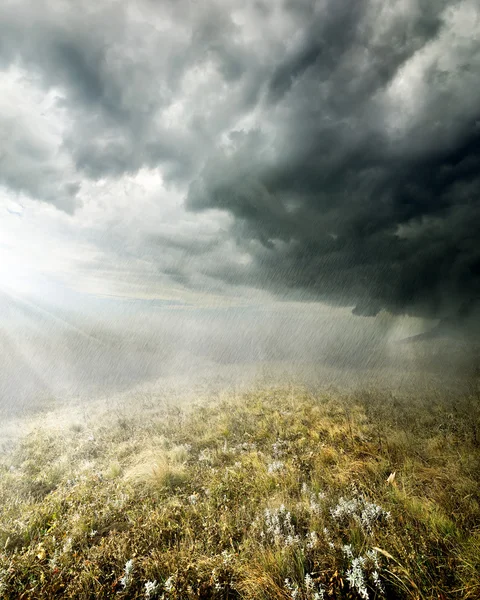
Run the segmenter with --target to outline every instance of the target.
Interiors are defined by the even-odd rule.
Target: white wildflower
[[[372,529],[373,524],[380,520],[383,517],[388,519],[391,515],[381,507],[373,503],[365,502],[360,517],[360,522],[364,529],[370,533]]]
[[[278,472],[283,470],[285,466],[283,462],[276,460],[274,461],[268,465],[268,473],[271,474]]]
[[[275,459],[280,457],[284,455],[287,447],[288,447],[288,442],[278,439],[272,446],[272,455]]]
[[[385,590],[380,578],[378,571],[377,572],[376,570],[372,572],[372,579],[376,588],[382,593],[384,594]]]
[[[311,512],[314,514],[320,514],[322,509],[322,502],[325,498],[325,494],[322,492],[316,493],[318,494],[312,493],[310,495],[310,501],[309,503]]]
[[[120,580],[121,585],[125,588],[128,586],[131,581],[134,564],[134,563],[133,559],[131,559],[126,562],[124,569],[124,574],[122,578]]]
[[[257,450],[256,449],[256,443],[244,442],[239,446],[240,451],[244,451],[244,452]]]
[[[373,549],[371,549],[366,552],[366,556],[373,564],[377,571],[380,567],[379,563],[379,559],[377,550]]]
[[[165,582],[164,585],[164,589],[168,592],[170,592],[174,590],[174,576],[170,576]]]
[[[144,584],[145,592],[145,599],[149,600],[154,597],[158,589],[158,584],[156,580],[152,581],[148,581]]]
[[[383,519],[390,519],[390,513],[377,504],[369,502],[362,496],[348,500],[341,497],[335,507],[330,510],[332,517],[338,521],[344,521],[351,518],[359,524],[365,532],[371,534],[373,531],[373,526]]]
[[[304,578],[304,582],[307,600],[323,600],[324,598],[325,590],[321,584],[315,583],[311,575],[307,573]]]
[[[363,570],[365,559],[362,557],[358,557],[353,559],[351,563],[351,569],[348,570],[346,574],[346,578],[350,585],[352,589],[355,589],[363,600],[368,600],[369,597],[368,592],[366,585],[365,576]]]
[[[357,514],[358,508],[358,499],[347,500],[341,496],[337,504],[334,508],[330,510],[332,517],[337,520],[342,520],[347,517],[353,517]]]
[[[199,454],[198,459],[200,462],[204,462],[208,464],[212,463],[212,460],[211,455],[208,449],[203,449]]]
[[[319,537],[316,531],[313,531],[308,533],[306,537],[307,543],[307,548],[310,549],[314,549],[318,547],[319,543]]]
[[[307,573],[305,576],[304,581],[306,590],[309,591],[313,590],[314,586],[313,580],[310,574]]]
[[[295,583],[290,582],[288,578],[284,580],[285,588],[290,592],[290,596],[292,600],[296,600],[298,599],[300,595],[300,591],[298,585]]]
[[[287,546],[295,545],[300,543],[300,539],[298,535],[296,535],[295,527],[292,521],[291,513],[287,510],[285,506],[281,505],[278,509],[265,509],[264,515],[265,523],[265,531],[262,537],[266,537],[270,543]]]

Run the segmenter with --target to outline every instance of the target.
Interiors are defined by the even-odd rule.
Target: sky
[[[480,292],[480,6],[477,0],[113,0],[77,3],[70,0],[3,0],[0,9],[0,288],[20,297],[69,295],[153,299],[199,306],[254,305],[301,300],[344,309],[360,317],[386,313],[439,319],[478,304]]]

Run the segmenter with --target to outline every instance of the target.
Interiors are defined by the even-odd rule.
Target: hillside
[[[0,471],[0,597],[6,599],[97,598],[162,598],[166,599],[227,598],[314,600],[332,598],[385,598],[436,599],[480,597],[480,402],[475,390],[459,399],[436,394],[396,395],[369,391],[344,394],[287,386],[226,395],[218,393],[182,403],[176,398],[148,396],[121,407],[99,407],[90,414],[71,411],[67,421],[55,421],[55,414],[20,440],[3,449]]]

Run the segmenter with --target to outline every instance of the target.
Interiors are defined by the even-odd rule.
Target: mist
[[[316,303],[278,302],[263,305],[202,307],[179,303],[119,298],[98,298],[75,294],[51,303],[44,300],[20,298],[4,292],[2,298],[1,363],[0,382],[3,414],[39,409],[47,401],[63,402],[94,399],[141,389],[162,393],[162,387],[177,386],[185,391],[200,383],[212,389],[246,387],[262,381],[279,384],[293,381],[324,388],[358,389],[366,385],[403,390],[437,379],[436,385],[459,390],[467,385],[477,366],[476,346],[450,330],[444,337],[436,335],[438,322],[405,317],[401,318],[382,313],[373,318],[356,318],[349,310]]]
[[[451,378],[466,380],[476,372],[480,334],[479,191],[480,121],[478,5],[471,0],[401,2],[349,1],[207,2],[101,2],[97,11],[58,0],[47,0],[33,8],[29,2],[7,3],[0,8],[1,143],[0,168],[0,354],[0,404],[6,412],[42,404],[40,398],[88,397],[173,382],[255,380],[269,371],[273,380],[297,376],[304,381],[355,387],[362,380],[416,386],[419,378],[439,377],[440,388]]]

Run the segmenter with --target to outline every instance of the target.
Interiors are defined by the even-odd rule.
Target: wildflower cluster
[[[282,471],[284,470],[285,466],[283,462],[276,460],[274,461],[268,465],[268,473],[271,474]]]
[[[243,442],[237,445],[228,446],[226,441],[223,448],[224,453],[236,454],[240,454],[244,453],[257,451],[257,445],[253,442]]]
[[[208,449],[204,449],[202,450],[201,450],[198,456],[198,461],[208,465],[213,464],[213,459],[211,451]]]
[[[364,555],[354,556],[353,550],[350,545],[345,545],[342,549],[345,556],[349,562],[349,567],[346,572],[346,578],[352,590],[355,590],[359,596],[365,600],[369,600],[368,585],[370,584],[377,592],[384,593],[385,591],[380,578],[380,565],[377,551],[373,549],[367,551]]]
[[[321,492],[315,493],[310,490],[306,483],[303,483],[302,488],[302,494],[308,497],[309,501],[309,506],[311,513],[316,515],[320,515],[322,511],[323,502],[326,497],[325,493]]]
[[[336,506],[329,511],[335,520],[340,522],[352,519],[358,523],[367,534],[372,534],[374,525],[382,521],[390,518],[390,513],[377,504],[368,501],[360,495],[349,500],[341,497]]]
[[[288,443],[287,441],[278,439],[275,443],[272,444],[272,454],[273,458],[277,459],[285,455],[286,451],[288,447]]]
[[[292,546],[300,543],[300,538],[296,533],[295,527],[290,513],[283,504],[277,509],[265,509],[264,514],[264,530],[261,534],[268,542],[282,546]]]
[[[323,587],[320,583],[316,583],[313,578],[312,575],[307,573],[301,586],[296,583],[291,581],[287,578],[284,583],[286,589],[289,593],[292,600],[323,600],[325,596],[325,591]]]

